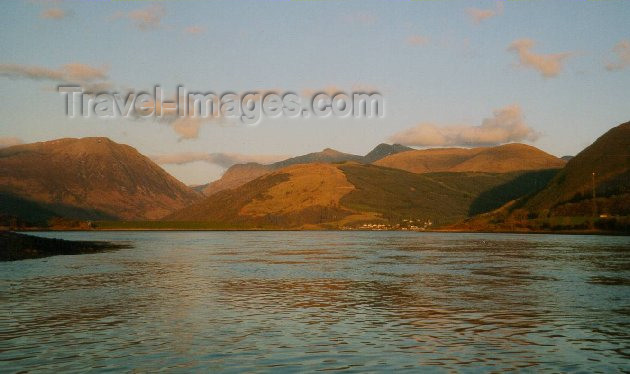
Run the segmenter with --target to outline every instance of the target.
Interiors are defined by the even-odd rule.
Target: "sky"
[[[576,154],[609,129],[630,119],[630,0],[506,0],[502,1],[444,0],[351,0],[289,1],[285,0],[145,1],[2,1],[0,9],[0,146],[70,137],[104,136],[132,146],[160,163],[167,171],[187,184],[202,184],[217,179],[232,163],[252,161],[268,162],[329,148],[362,155],[381,142],[398,142],[419,148],[488,145],[516,142],[528,143],[557,156]],[[65,97],[57,92],[57,86],[71,83],[115,92],[144,91],[159,85],[171,96],[180,84],[190,91],[222,93],[276,90],[280,92],[378,92],[384,97],[385,114],[380,118],[263,118],[256,126],[233,121],[160,120],[131,118],[67,118]]]

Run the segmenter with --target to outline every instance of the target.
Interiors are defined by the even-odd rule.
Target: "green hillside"
[[[546,188],[523,203],[522,207],[533,214],[549,216],[592,216],[593,174],[594,172],[595,190],[598,208],[596,213],[611,215],[630,215],[630,121],[610,130],[569,161],[566,166],[549,184]]]
[[[338,165],[322,164],[297,165],[266,175],[233,190],[222,191],[164,218],[165,221],[197,222],[205,222],[223,228],[331,228],[358,227],[367,223],[384,224],[391,227],[411,222],[432,222],[432,227],[453,223],[477,213],[485,212],[499,207],[509,201],[537,191],[554,176],[557,170],[504,173],[444,173],[416,174],[400,170],[355,163],[346,163]]]
[[[553,231],[591,231],[596,230],[614,232],[630,232],[630,121],[608,131],[592,144],[570,160],[546,186],[537,193],[520,199],[512,204],[487,214],[479,215],[451,228],[463,230],[534,231],[546,230]],[[593,200],[593,189],[596,196]]]
[[[383,168],[371,165],[359,165],[348,164],[339,166],[356,189],[340,200],[344,206],[359,211],[377,212],[393,224],[401,223],[405,219],[431,220],[437,226],[455,222],[473,215],[493,210],[512,200],[537,191],[545,185],[557,173],[556,169],[530,172],[496,173],[441,173],[415,174],[396,169]]]

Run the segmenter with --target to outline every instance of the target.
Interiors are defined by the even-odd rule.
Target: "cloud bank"
[[[184,32],[190,34],[194,34],[192,35],[203,33],[205,30],[205,28],[198,26],[189,26],[184,29]]]
[[[519,39],[512,42],[508,48],[508,51],[516,53],[519,59],[520,65],[537,70],[543,77],[548,78],[557,76],[562,71],[564,61],[573,54],[568,52],[553,54],[537,54],[531,51],[535,44],[534,40],[528,39]]]
[[[173,130],[180,136],[179,140],[197,139],[199,135],[200,128],[202,124],[202,120],[199,118],[186,117],[182,117],[175,120],[172,124]]]
[[[16,78],[24,78],[38,80],[51,80],[69,82],[87,82],[106,79],[108,68],[103,66],[99,68],[79,63],[69,63],[57,69],[52,69],[36,66],[31,66],[16,64],[0,64],[0,75]]]
[[[41,13],[40,17],[44,19],[50,19],[59,20],[64,18],[67,16],[67,12],[60,8],[48,8],[50,9],[46,9]]]
[[[479,24],[484,21],[499,15],[503,12],[503,3],[499,2],[498,1],[496,9],[486,9],[470,8],[466,11],[474,23]]]
[[[389,140],[393,143],[397,143],[409,146],[434,147],[441,146],[492,146],[510,142],[535,141],[540,135],[524,122],[520,106],[512,105],[495,110],[491,118],[484,119],[480,126],[466,125],[443,126],[427,123],[420,124],[415,127],[401,131],[391,136]]]
[[[420,35],[411,35],[406,39],[406,43],[409,45],[416,46],[420,46],[428,44],[429,41],[428,38]]]
[[[161,165],[168,164],[181,165],[201,161],[220,166],[224,168],[228,168],[233,165],[251,162],[255,162],[263,164],[267,164],[287,159],[288,157],[284,155],[246,155],[235,153],[213,153],[191,152],[186,152],[182,153],[179,153],[163,155],[149,156],[153,161]]]
[[[160,4],[154,4],[143,8],[135,10],[128,13],[118,12],[113,15],[112,19],[128,19],[138,30],[145,31],[162,27],[162,20],[166,13],[165,8]]]
[[[87,92],[99,92],[109,89],[113,85],[107,80],[109,67],[95,67],[80,63],[68,63],[59,68],[54,69],[38,66],[33,66],[17,64],[0,64],[0,76],[16,79],[46,80],[55,82],[56,85],[65,84],[77,84],[83,87]]]

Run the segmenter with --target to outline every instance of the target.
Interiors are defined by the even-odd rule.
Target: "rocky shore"
[[[129,245],[97,241],[70,241],[66,240],[45,238],[12,232],[5,231],[0,233],[0,261],[11,261],[46,257],[57,255],[71,255],[95,253],[125,248],[129,248]]]

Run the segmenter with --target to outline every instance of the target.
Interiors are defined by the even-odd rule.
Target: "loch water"
[[[76,372],[93,371],[174,372],[306,372],[338,370],[352,372],[496,372],[510,370],[530,372],[630,372],[630,237],[563,235],[476,234],[396,232],[39,232],[34,235],[77,240],[101,240],[129,243],[132,248],[99,253],[0,263],[0,372]]]

